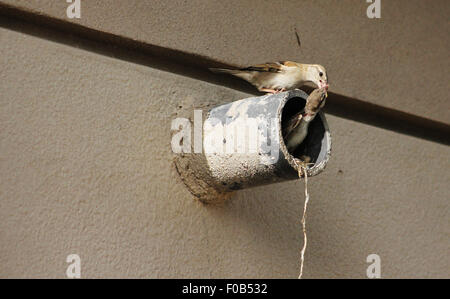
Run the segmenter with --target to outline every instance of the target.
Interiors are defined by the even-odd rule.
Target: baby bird
[[[286,144],[287,148],[290,153],[293,153],[296,149],[303,141],[306,137],[308,133],[308,127],[310,123],[315,117],[318,112],[324,107],[327,94],[327,87],[323,87],[319,89],[316,89],[308,96],[304,110],[296,114],[291,118],[287,122],[283,129],[283,136],[285,136]]]
[[[251,83],[261,92],[276,93],[298,88],[310,82],[320,88],[328,87],[328,80],[326,71],[323,66],[316,64],[305,64],[289,61],[280,61],[282,62],[268,63],[237,69],[211,68],[210,70],[217,73],[228,73],[243,79]]]

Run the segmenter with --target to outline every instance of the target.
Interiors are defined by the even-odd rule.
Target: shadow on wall
[[[73,23],[68,23],[48,16],[38,15],[11,7],[0,3],[0,26],[6,28],[53,41],[86,50],[103,55],[147,66],[234,89],[251,94],[260,95],[250,84],[231,76],[211,73],[207,68],[214,67],[230,67],[229,65],[201,56],[193,54],[136,41],[125,37],[103,32]],[[329,99],[325,108],[325,112],[344,118],[443,144],[450,145],[450,125],[407,113],[365,102],[365,101],[329,92]]]

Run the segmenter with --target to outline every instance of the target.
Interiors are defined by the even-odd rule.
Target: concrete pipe
[[[221,201],[229,197],[236,190],[290,180],[298,179],[298,170],[294,158],[308,156],[313,164],[307,170],[308,176],[314,176],[323,171],[329,159],[331,150],[331,137],[325,116],[322,112],[311,122],[307,136],[300,146],[293,152],[288,152],[282,133],[282,128],[285,121],[304,108],[308,94],[300,90],[293,90],[284,93],[248,98],[213,108],[207,114],[203,126],[203,150],[201,154],[184,153],[176,155],[175,164],[178,172],[191,193],[204,202],[214,202]]]

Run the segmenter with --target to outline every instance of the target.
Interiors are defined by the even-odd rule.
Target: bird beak
[[[319,89],[324,88],[325,88],[327,91],[329,87],[328,82],[323,82],[321,79],[319,82]]]

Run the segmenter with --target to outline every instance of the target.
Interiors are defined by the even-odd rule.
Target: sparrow
[[[283,127],[283,135],[285,138],[287,148],[290,153],[294,153],[296,149],[303,141],[306,137],[308,133],[308,129],[309,125],[314,118],[320,110],[324,107],[327,96],[327,86],[314,90],[308,97],[306,101],[305,108],[301,111],[297,113],[287,121]]]
[[[210,70],[216,73],[227,73],[243,79],[249,82],[262,92],[272,93],[276,93],[298,88],[309,82],[313,83],[318,88],[328,87],[328,82],[326,70],[323,66],[316,64],[304,64],[291,61],[281,61],[279,62],[272,62],[241,68],[234,69],[218,68],[210,68]]]

